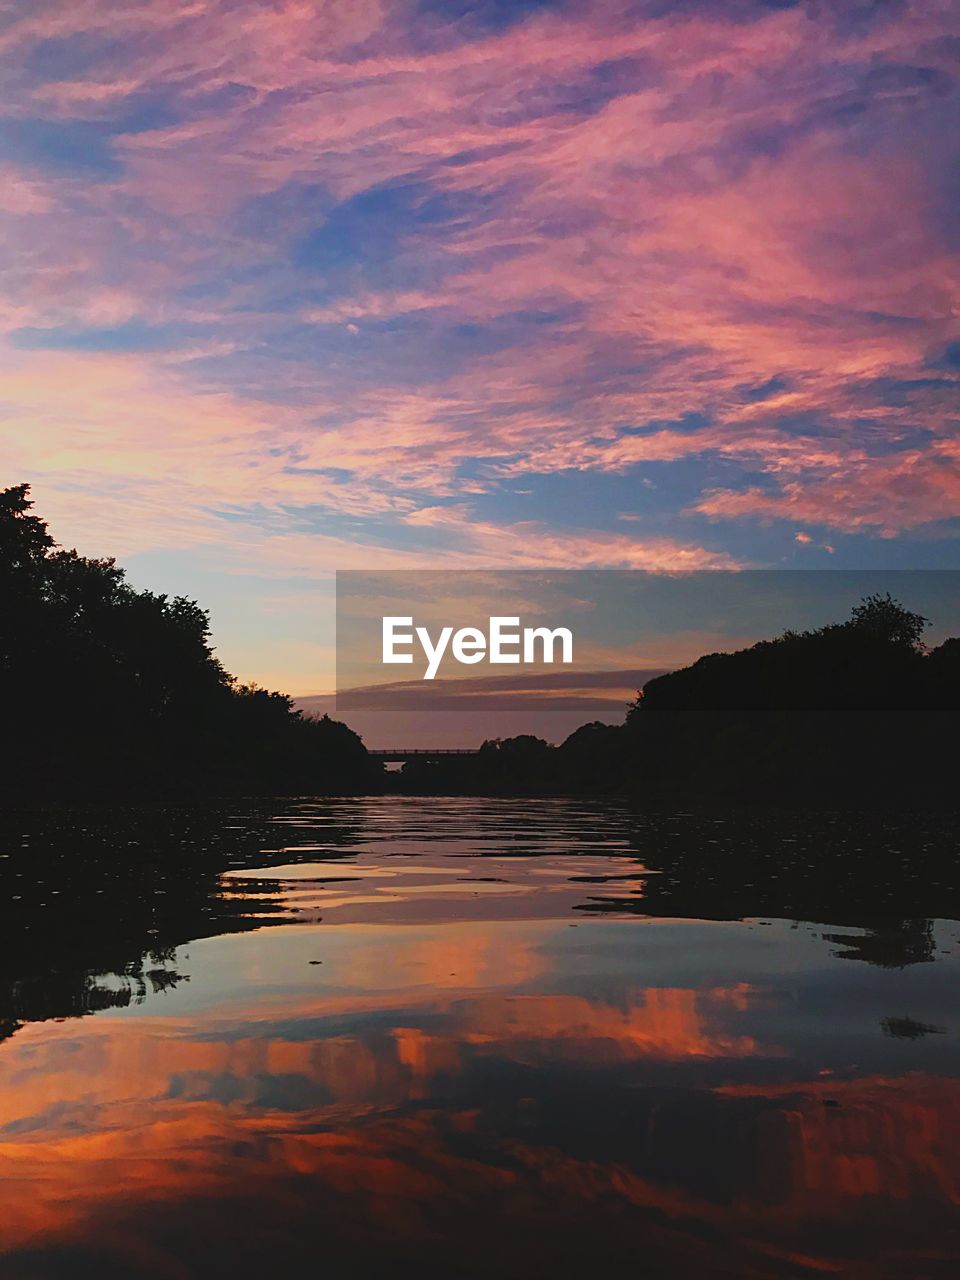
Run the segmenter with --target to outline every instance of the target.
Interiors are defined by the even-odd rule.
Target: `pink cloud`
[[[504,30],[471,36],[386,0],[229,4],[54,0],[7,24],[0,48],[18,62],[41,40],[108,39],[112,56],[84,61],[73,79],[23,80],[19,113],[94,126],[150,94],[172,107],[153,127],[121,126],[108,145],[116,168],[92,181],[67,170],[15,171],[0,197],[14,257],[1,321],[10,342],[10,463],[57,491],[80,536],[97,504],[97,476],[129,495],[137,545],[227,537],[211,511],[261,509],[281,527],[291,509],[312,505],[413,529],[440,522],[475,556],[511,558],[516,521],[496,522],[462,502],[519,475],[571,470],[609,475],[701,456],[764,474],[769,484],[707,489],[685,509],[714,520],[777,519],[886,533],[957,515],[955,370],[927,377],[927,364],[955,336],[958,281],[954,245],[942,225],[937,182],[950,146],[945,124],[956,10],[938,0],[904,6],[898,17],[845,31],[806,7],[751,14],[748,6],[655,15],[605,2],[534,14]],[[416,183],[468,210],[433,227],[405,229],[411,279],[313,280],[310,294],[291,246],[330,216],[331,206],[393,181]],[[640,526],[635,539],[601,530],[539,530],[546,563],[721,563],[694,535],[650,535]],[[165,350],[127,355],[14,350],[20,330],[108,330],[134,322],[176,332]],[[461,325],[495,326],[547,313],[555,323],[519,321],[511,341],[433,366],[429,339]],[[423,376],[375,364],[379,327],[402,318],[425,325]],[[292,321],[316,332],[293,351],[280,348]],[[325,346],[348,326],[357,355]],[[884,72],[925,68],[927,77]],[[614,93],[602,89],[624,67]]]
[[[751,487],[743,491],[718,490],[707,494],[698,504],[697,510],[711,517],[727,519],[746,516],[770,519],[805,520],[853,533],[866,528],[886,537],[894,537],[900,530],[955,516],[960,506],[960,446],[954,441],[941,443],[926,452],[911,451],[888,458],[853,463],[803,483],[788,480],[774,493]]]

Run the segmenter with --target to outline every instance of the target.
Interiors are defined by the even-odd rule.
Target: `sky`
[[[58,541],[89,555],[116,555],[136,586],[192,595],[210,608],[217,653],[238,676],[305,695],[333,688],[333,574],[336,569],[960,567],[958,78],[960,9],[944,0],[642,0],[142,0],[0,1],[0,458],[3,483],[26,482]]]

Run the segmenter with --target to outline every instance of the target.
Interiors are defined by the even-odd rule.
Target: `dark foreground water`
[[[161,809],[4,820],[0,846],[0,1277],[11,1278],[432,1277],[953,1277],[960,1273],[960,902],[956,826],[930,819],[642,817],[616,805],[558,801],[384,799],[237,805],[204,813]]]

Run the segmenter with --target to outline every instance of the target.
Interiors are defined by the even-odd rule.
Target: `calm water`
[[[7,820],[0,836],[0,1276],[21,1278],[366,1277],[798,1276],[955,1277],[960,1259],[960,944],[957,838],[949,823],[838,818],[718,819],[638,815],[611,803],[384,798],[358,801],[243,804],[207,813],[163,809]]]

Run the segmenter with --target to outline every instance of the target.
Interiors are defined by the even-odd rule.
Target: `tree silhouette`
[[[0,739],[0,791],[11,797],[206,793],[237,790],[271,792],[368,789],[378,778],[357,735],[329,718],[306,721],[284,695],[239,684],[213,653],[208,614],[193,600],[133,589],[114,559],[89,559],[72,550],[57,549],[42,519],[33,514],[27,485],[0,491],[0,698],[6,730]]]
[[[960,701],[960,644],[954,639],[929,652],[920,639],[929,621],[886,594],[874,594],[855,605],[848,620],[804,632],[790,632],[737,652],[706,655],[690,666],[649,681],[628,711],[626,726],[632,740],[631,763],[643,780],[643,790],[706,796],[721,794],[731,800],[763,798],[846,803],[948,802],[952,794],[951,765]]]
[[[851,625],[888,644],[918,650],[922,648],[922,635],[930,620],[906,609],[888,593],[867,595],[852,611]]]
[[[874,594],[857,603],[847,620],[804,632],[790,631],[737,652],[708,654],[686,667],[650,680],[628,709],[624,725],[584,724],[556,748],[529,737],[487,742],[475,757],[427,762],[405,768],[397,785],[414,792],[532,793],[625,792],[648,803],[769,801],[834,806],[948,804],[954,795],[953,762],[960,707],[960,639],[951,639],[930,651],[921,642],[928,621],[888,595]]]

